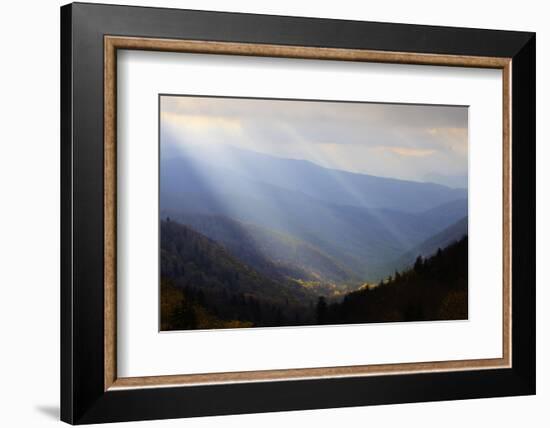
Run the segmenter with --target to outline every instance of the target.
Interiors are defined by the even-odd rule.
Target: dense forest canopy
[[[313,308],[316,296],[294,281],[283,279],[270,279],[236,259],[217,243],[186,226],[170,221],[163,221],[161,225],[161,285],[162,329],[217,328],[220,322],[245,322],[241,326],[255,325],[260,326],[291,325],[313,323]]]

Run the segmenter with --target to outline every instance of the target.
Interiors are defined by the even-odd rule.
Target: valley
[[[162,330],[308,325],[328,322],[341,323],[441,318],[463,316],[464,281],[451,287],[443,273],[452,271],[448,262],[442,269],[426,267],[443,265],[441,254],[452,254],[458,258],[457,244],[467,258],[468,208],[466,191],[429,183],[413,182],[326,169],[310,162],[282,159],[240,149],[226,148],[225,156],[231,157],[231,161],[194,150],[192,155],[169,150],[169,146],[163,146],[168,158],[161,159],[160,194],[161,274]],[[422,274],[415,265],[420,258],[426,261]],[[412,293],[427,297],[420,302]],[[444,316],[443,303],[450,307]]]

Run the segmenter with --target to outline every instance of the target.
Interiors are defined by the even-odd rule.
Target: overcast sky
[[[168,96],[161,96],[161,126],[166,129],[182,143],[207,145],[213,147],[226,144],[279,157],[308,160],[322,166],[348,171],[420,181],[431,181],[455,187],[467,187],[468,154],[467,107],[461,107],[339,102],[321,102]]]

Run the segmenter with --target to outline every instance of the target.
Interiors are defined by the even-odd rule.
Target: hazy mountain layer
[[[427,257],[431,256],[436,253],[438,249],[442,249],[446,247],[468,235],[468,218],[465,217],[426,240],[408,251],[394,263],[398,270],[412,265],[418,256]]]
[[[360,278],[367,281],[377,281],[395,269],[394,263],[405,253],[468,214],[464,191],[431,184],[402,181],[329,170],[307,162],[286,160],[235,149],[225,149],[227,158],[201,156],[202,152],[162,160],[160,183],[161,212],[181,217],[185,213],[218,216],[240,222],[240,228],[222,222],[214,228],[212,221],[208,228],[212,237],[225,245],[256,268],[301,279],[324,278],[324,282],[346,281],[350,278]],[[394,201],[381,208],[371,208],[382,203],[385,199]],[[238,230],[240,236],[230,236]],[[420,207],[429,209],[416,212]]]
[[[359,206],[373,208],[387,208],[409,212],[421,212],[451,201],[467,197],[467,191],[463,189],[455,189],[434,183],[416,182],[349,172],[325,168],[308,161],[279,158],[255,152],[227,146],[211,151],[198,145],[188,145],[176,144],[167,137],[163,141],[163,169],[170,161],[166,158],[187,158],[198,169],[209,172],[215,171],[221,168],[243,177],[303,193],[313,198],[334,204]]]

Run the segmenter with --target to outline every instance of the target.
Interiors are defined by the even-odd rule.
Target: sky
[[[183,96],[161,96],[160,117],[162,128],[170,131],[180,144],[199,144],[204,147],[214,148],[227,145],[284,158],[308,160],[324,167],[379,176],[438,183],[454,187],[467,187],[468,161],[468,109],[462,106],[437,106],[394,104],[230,98]]]

